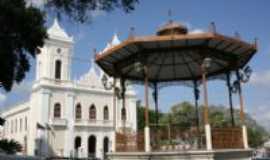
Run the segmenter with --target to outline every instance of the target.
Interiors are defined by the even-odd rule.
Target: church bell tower
[[[61,28],[57,20],[58,19],[55,19],[53,24],[48,30],[48,38],[45,42],[44,46],[40,49],[41,53],[37,55],[36,68],[36,81],[46,80],[49,81],[66,81],[70,80],[71,68],[71,60],[73,49],[73,37],[69,37],[67,33]]]

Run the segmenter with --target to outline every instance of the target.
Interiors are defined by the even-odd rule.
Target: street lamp
[[[211,67],[212,59],[208,57],[206,57],[206,59],[205,57],[201,66],[203,71],[205,72]]]
[[[210,123],[208,121],[208,100],[207,85],[207,77],[206,79],[207,70],[209,70],[211,66],[212,59],[207,57],[205,58],[204,59],[202,64],[201,64],[202,80],[203,85],[204,97],[204,120],[205,124],[206,124]]]
[[[207,77],[206,79],[207,70],[209,70],[211,66],[212,59],[207,57],[205,59],[204,57],[203,63],[201,65],[202,79],[204,95],[204,120],[205,128],[206,142],[207,150],[212,150],[212,142],[211,129],[209,124],[208,115],[208,101],[207,84]]]

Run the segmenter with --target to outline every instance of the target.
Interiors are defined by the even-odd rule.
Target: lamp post
[[[211,130],[208,118],[208,100],[207,83],[207,70],[209,70],[211,66],[212,59],[210,58],[204,58],[203,63],[201,65],[202,81],[203,85],[204,101],[204,109],[203,107],[204,115],[204,122],[205,128],[206,140],[206,144],[207,150],[212,150],[212,141]]]
[[[237,80],[234,83],[234,92],[238,92],[240,104],[240,118],[242,126],[242,130],[243,146],[246,150],[247,149],[249,148],[248,144],[248,140],[247,129],[245,124],[244,109],[244,99],[242,93],[242,83],[247,83],[249,81],[252,71],[250,67],[248,66],[247,66],[240,72],[238,69],[236,72],[236,76]]]
[[[114,139],[112,141],[112,152],[115,152],[116,150],[116,136],[117,138],[116,133],[116,94],[117,90],[119,90],[116,86],[116,80],[117,79],[113,78],[113,83],[111,82],[109,82],[108,77],[104,74],[101,80],[103,85],[106,90],[112,90],[113,88],[113,129],[114,127],[113,135]]]

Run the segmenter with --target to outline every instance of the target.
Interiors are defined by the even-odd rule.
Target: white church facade
[[[36,78],[33,84],[31,95],[28,101],[12,107],[6,110],[2,111],[1,115],[6,121],[3,131],[3,137],[19,141],[23,147],[22,153],[29,155],[54,156],[63,156],[67,157],[77,155],[82,157],[93,156],[103,159],[104,153],[112,151],[115,138],[115,130],[120,130],[123,125],[122,121],[126,118],[125,126],[135,133],[137,129],[136,93],[130,88],[127,89],[126,96],[126,108],[122,107],[121,99],[116,98],[116,110],[113,109],[113,91],[105,88],[102,82],[103,71],[98,70],[93,63],[89,72],[83,75],[77,80],[71,80],[71,68],[74,42],[72,37],[68,36],[66,32],[61,28],[56,19],[54,23],[48,30],[48,38],[45,43],[44,47],[40,49],[41,53],[37,55],[36,68]],[[112,41],[107,47],[114,45],[119,41],[115,35]]]

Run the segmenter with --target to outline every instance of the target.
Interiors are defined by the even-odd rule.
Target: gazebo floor
[[[186,151],[170,152],[120,152],[108,153],[108,158],[111,160],[163,160],[251,160],[252,154],[252,150],[250,149],[222,149],[218,150],[213,150],[209,151],[205,150],[190,150]]]

